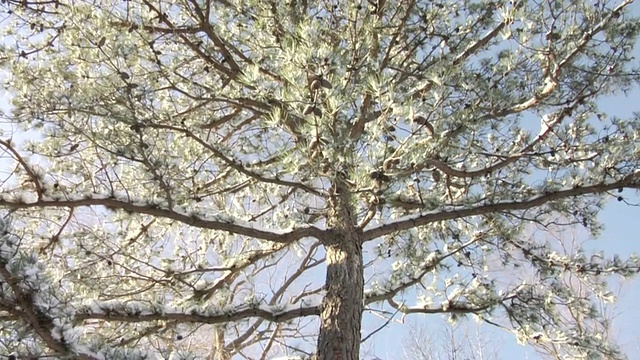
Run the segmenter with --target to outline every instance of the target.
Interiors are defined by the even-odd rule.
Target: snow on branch
[[[499,302],[491,299],[485,304],[479,305],[473,304],[468,304],[467,302],[455,301],[448,301],[437,307],[430,307],[422,305],[410,306],[398,303],[391,299],[387,299],[387,303],[393,308],[406,315],[419,313],[422,314],[437,314],[441,313],[460,314],[478,313],[485,312],[489,309],[496,306]]]
[[[83,332],[82,322],[86,320],[101,320],[127,322],[138,322],[175,320],[183,322],[214,324],[231,322],[251,318],[260,318],[274,322],[284,322],[306,316],[316,316],[320,314],[320,301],[311,302],[307,301],[300,304],[285,304],[267,305],[256,302],[248,301],[244,304],[222,308],[210,305],[206,306],[174,307],[155,302],[108,300],[110,301],[86,300],[82,306],[75,306],[71,300],[48,275],[46,267],[38,258],[36,253],[29,254],[18,248],[21,241],[9,233],[5,222],[0,221],[0,279],[2,283],[0,294],[0,309],[11,316],[0,320],[11,321],[18,321],[25,324],[51,351],[58,355],[72,356],[79,359],[90,359],[121,358],[125,359],[144,358],[145,354],[134,353],[125,348],[114,349],[96,344],[86,345],[80,339]]]
[[[291,243],[305,237],[320,238],[325,231],[313,226],[304,225],[294,229],[280,230],[269,230],[261,228],[253,223],[238,220],[227,217],[215,216],[204,214],[188,214],[173,210],[165,209],[153,204],[139,202],[133,203],[115,198],[100,196],[89,196],[83,199],[75,199],[67,200],[47,198],[32,202],[24,202],[18,201],[5,194],[0,194],[0,205],[12,209],[41,208],[95,206],[100,205],[141,214],[145,214],[175,220],[194,227],[231,232],[236,234],[279,243]]]
[[[39,260],[36,253],[28,253],[20,248],[21,239],[9,233],[9,224],[0,218],[0,309],[5,315],[0,318],[0,328],[14,332],[2,341],[5,347],[14,351],[19,357],[32,358],[69,358],[85,360],[163,358],[162,354],[153,353],[145,349],[130,348],[123,346],[113,347],[94,337],[82,339],[87,330],[79,324],[77,313],[70,294],[59,287],[59,283],[51,279],[43,262]],[[172,353],[170,359],[185,359],[193,357],[183,352],[177,356]],[[33,337],[25,339],[21,333],[25,331]],[[12,344],[11,338],[22,339]]]
[[[574,188],[574,187],[561,189],[518,201],[506,201],[495,203],[486,203],[475,206],[466,206],[468,205],[446,207],[442,210],[432,211],[401,217],[393,221],[367,229],[364,232],[362,237],[363,241],[368,241],[399,231],[406,230],[436,222],[498,212],[524,210],[541,206],[550,202],[583,195],[597,194],[621,188],[625,188],[640,189],[640,184],[637,180],[637,174],[634,173],[616,182],[606,183]]]
[[[0,278],[2,282],[0,294],[0,309],[14,316],[18,323],[17,327],[28,326],[32,331],[51,351],[42,351],[46,354],[52,352],[59,355],[70,356],[80,359],[98,359],[104,358],[86,349],[77,341],[81,333],[72,324],[73,310],[68,301],[56,288],[46,272],[44,264],[40,262],[35,254],[25,253],[19,249],[20,239],[10,233],[8,223],[0,219]]]
[[[280,304],[273,306],[261,304],[250,303],[222,308],[210,305],[206,306],[178,307],[149,304],[137,301],[124,301],[112,300],[108,301],[87,301],[84,306],[78,309],[75,318],[76,322],[92,319],[127,322],[170,321],[175,321],[208,324],[215,324],[231,322],[252,318],[261,318],[273,322],[284,322],[305,316],[316,316],[320,314],[320,304],[292,305],[284,305]]]

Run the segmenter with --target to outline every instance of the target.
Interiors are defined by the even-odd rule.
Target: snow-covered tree
[[[551,343],[570,359],[622,356],[597,330],[606,325],[596,302],[610,299],[605,280],[612,275],[630,276],[638,271],[639,260],[593,254],[580,249],[563,254],[556,246],[526,236],[534,228],[578,225],[598,234],[597,213],[611,198],[626,202],[629,189],[640,189],[640,116],[616,119],[599,110],[599,99],[633,89],[640,75],[631,53],[640,25],[628,12],[633,0],[563,1],[277,0],[2,0],[1,77],[11,103],[3,117],[9,124],[0,142],[3,158],[0,203],[12,221],[0,245],[0,353],[89,359],[186,358],[205,355],[215,359],[313,356],[322,360],[358,359],[361,344],[380,333],[362,329],[363,316],[472,316],[488,325],[512,330],[523,343]],[[576,293],[573,282],[590,291]]]

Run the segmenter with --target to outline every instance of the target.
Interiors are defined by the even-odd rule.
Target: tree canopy
[[[597,359],[623,357],[601,332],[609,325],[596,304],[611,300],[605,281],[611,275],[631,276],[640,270],[638,258],[609,257],[578,248],[567,252],[547,241],[529,236],[532,230],[580,226],[597,235],[601,227],[596,216],[605,203],[640,188],[640,117],[618,118],[600,110],[601,98],[623,94],[638,84],[640,68],[632,55],[640,22],[628,12],[633,0],[597,1],[245,0],[2,0],[0,69],[11,103],[2,117],[11,129],[0,140],[3,173],[0,204],[5,211],[0,248],[0,354],[86,359],[191,358],[195,357],[264,359],[293,354],[325,360],[359,359],[361,342],[375,341],[376,332],[363,332],[362,317],[431,316],[468,317],[513,332],[520,342],[549,348],[557,357]]]

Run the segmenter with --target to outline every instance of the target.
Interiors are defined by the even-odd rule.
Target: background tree
[[[491,340],[486,334],[482,334],[478,329],[472,334],[469,329],[462,329],[460,323],[442,327],[442,329],[436,333],[430,332],[425,326],[417,326],[410,331],[410,336],[404,339],[403,344],[403,354],[402,359],[407,360],[455,360],[459,359],[478,360],[496,360],[501,359],[500,355],[500,346],[496,342]]]
[[[509,359],[515,356],[505,351],[505,337],[513,330],[507,329],[501,336],[481,325],[483,320],[464,322],[456,321],[444,323],[447,319],[442,319],[440,323],[430,321],[426,323],[416,318],[402,326],[409,326],[409,335],[404,338],[403,345],[404,359],[411,360],[467,359],[488,360]],[[599,299],[591,293],[591,289],[569,272],[559,275],[558,280],[581,299],[589,299],[597,308],[599,317],[595,320],[585,317],[580,312],[563,311],[560,315],[565,323],[597,334],[605,341],[617,340],[614,332],[616,313],[620,314],[611,300],[619,295],[620,288],[607,294]],[[587,241],[577,241],[575,236],[584,237],[583,231],[574,232],[569,228],[564,228],[555,233],[547,230],[535,232],[530,240],[540,242],[542,237],[546,246],[552,246],[562,256],[567,256],[588,246]],[[577,356],[561,344],[541,332],[528,338],[520,339],[521,342],[527,342],[534,345],[533,349],[541,358],[559,360]],[[537,278],[535,268],[530,267],[528,271],[520,272],[521,280],[535,282]],[[616,358],[603,352],[596,356],[600,358]],[[615,281],[609,285],[609,288],[624,285]],[[533,351],[520,355],[520,358],[529,358]]]
[[[187,357],[194,337],[209,336],[211,358],[265,358],[295,349],[321,359],[358,359],[361,342],[372,338],[360,331],[364,313],[473,315],[492,324],[512,329],[523,342],[544,335],[573,357],[617,356],[616,350],[595,331],[563,322],[565,312],[599,323],[603,321],[591,300],[606,297],[605,277],[612,274],[630,275],[638,271],[638,259],[607,258],[578,251],[562,256],[549,245],[520,236],[531,226],[581,224],[598,234],[597,212],[616,191],[639,188],[637,142],[640,119],[609,118],[598,109],[598,98],[630,90],[640,77],[630,54],[640,25],[626,13],[633,1],[309,1],[145,0],[47,1],[3,1],[5,42],[0,54],[13,107],[4,117],[31,141],[1,140],[7,164],[0,202],[13,216],[13,233],[3,236],[0,302],[3,348],[23,355],[83,358]],[[557,279],[568,274],[591,289],[585,297]],[[534,270],[535,283],[495,274]]]

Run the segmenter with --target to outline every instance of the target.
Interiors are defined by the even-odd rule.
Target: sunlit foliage
[[[605,279],[613,275],[631,276],[640,270],[638,259],[567,250],[528,235],[532,230],[576,225],[598,235],[597,213],[611,198],[621,200],[639,186],[639,118],[610,117],[599,109],[600,98],[624,94],[638,83],[640,72],[632,53],[640,23],[627,12],[633,1],[502,1],[120,0],[2,1],[1,77],[11,103],[5,107],[0,202],[7,215],[0,247],[0,353],[92,359],[185,358],[195,357],[264,359],[288,353],[331,360],[330,349],[315,343],[336,319],[322,312],[341,299],[361,315],[469,317],[512,332],[520,343],[551,347],[567,359],[622,357],[601,331],[609,325],[596,306],[599,301],[612,301]],[[339,269],[348,257],[362,273],[325,277],[326,267]],[[375,330],[363,329],[362,340],[375,341]],[[362,294],[362,302],[342,299],[339,294]],[[350,345],[350,359],[358,358],[358,340]]]

